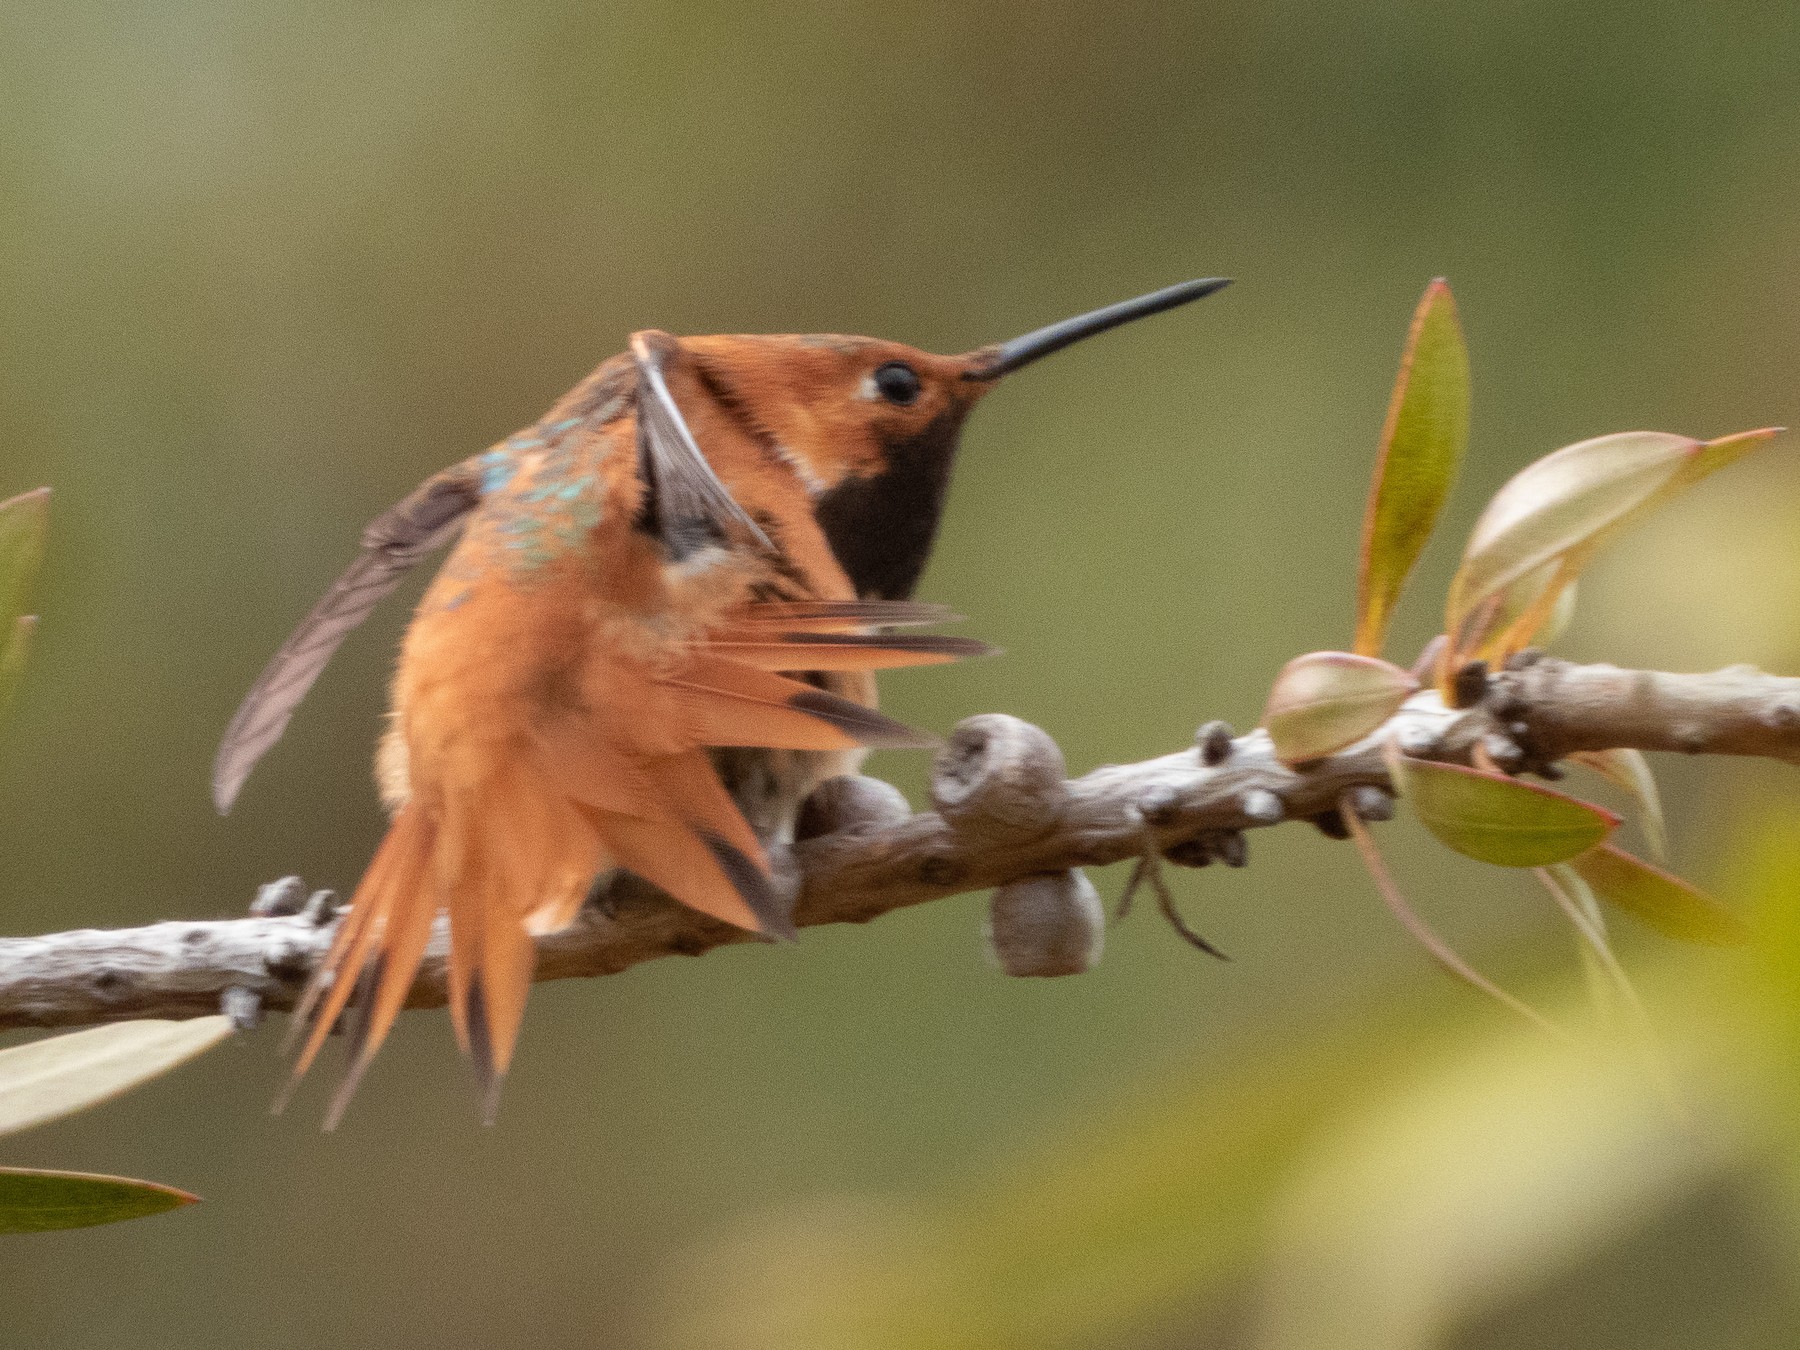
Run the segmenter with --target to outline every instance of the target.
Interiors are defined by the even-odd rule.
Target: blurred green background
[[[1528,459],[1576,438],[1639,426],[1709,436],[1800,417],[1800,11],[1791,6],[1354,3],[430,4],[9,0],[0,13],[0,493],[56,487],[37,656],[0,748],[0,927],[11,934],[237,912],[274,875],[351,886],[382,827],[367,769],[403,599],[347,647],[228,821],[207,804],[214,739],[267,655],[353,551],[358,525],[432,471],[521,427],[633,330],[864,332],[955,352],[1191,275],[1237,276],[1221,297],[1082,346],[1017,377],[974,417],[925,597],[956,606],[1002,659],[888,679],[889,709],[939,731],[974,711],[1009,710],[1051,730],[1076,770],[1176,749],[1206,717],[1253,724],[1272,671],[1297,651],[1346,644],[1363,489],[1409,310],[1432,274],[1454,283],[1474,355],[1474,439],[1465,479],[1398,626],[1405,657],[1427,636],[1459,542],[1487,494]],[[206,1206],[138,1225],[10,1240],[0,1343],[38,1346],[759,1346],[1788,1346],[1800,1338],[1799,1144],[1780,1129],[1799,1062],[1786,949],[1700,960],[1621,932],[1694,1099],[1688,1125],[1673,1124],[1629,1064],[1596,1074],[1515,1036],[1504,1012],[1443,981],[1384,915],[1347,847],[1293,828],[1258,834],[1249,872],[1179,874],[1188,916],[1236,960],[1199,958],[1142,908],[1086,978],[1009,982],[983,961],[977,896],[768,949],[741,948],[537,991],[499,1128],[483,1129],[441,1015],[406,1018],[338,1135],[317,1132],[318,1086],[283,1120],[266,1111],[282,1069],[273,1026],[118,1104],[7,1142],[6,1162],[143,1174],[201,1192]],[[1800,668],[1800,460],[1781,441],[1629,536],[1595,572],[1566,649],[1631,664]],[[1408,888],[1477,962],[1579,1021],[1576,961],[1543,896],[1442,854],[1405,822],[1382,831]],[[1668,765],[1678,867],[1745,902],[1782,890],[1800,780],[1770,765]],[[873,764],[920,798],[922,758],[887,754]]]

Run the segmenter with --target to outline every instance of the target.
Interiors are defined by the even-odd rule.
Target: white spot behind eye
[[[875,401],[881,401],[882,397],[872,372],[863,377],[858,387],[858,396],[866,400]]]
[[[773,446],[773,453],[793,470],[811,495],[818,496],[829,486],[803,457],[777,441]]]

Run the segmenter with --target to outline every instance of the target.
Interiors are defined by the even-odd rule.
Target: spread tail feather
[[[476,793],[467,793],[445,819],[456,822],[440,845],[444,866],[444,890],[451,912],[450,1007],[459,1042],[471,1061],[482,1091],[484,1120],[494,1123],[502,1083],[510,1067],[535,969],[534,917],[546,909],[566,910],[571,919],[589,881],[605,862],[600,842],[590,824],[566,800],[549,777],[526,760]]]
[[[425,890],[432,856],[433,828],[416,805],[407,806],[396,817],[352,899],[350,909],[294,1012],[294,1029],[307,1028],[307,1035],[289,1080],[274,1105],[279,1113],[316,1057],[324,1041],[375,960],[382,958],[375,996],[377,1006],[386,990],[396,1013],[423,954],[424,939],[414,940],[421,910],[426,937],[436,906],[434,894]],[[390,1014],[377,1033],[374,1016],[360,1037],[359,1062],[372,1055],[393,1019]],[[341,1112],[341,1106],[335,1106],[331,1124]]]
[[[334,1129],[396,1019],[415,980],[441,906],[450,909],[449,1002],[456,1033],[481,1082],[485,1118],[493,1120],[502,1080],[509,1068],[536,963],[528,916],[546,905],[576,908],[585,883],[605,862],[597,832],[545,779],[518,772],[487,786],[478,803],[451,801],[436,823],[418,801],[403,808],[378,849],[329,950],[296,1010],[296,1025],[307,1033],[288,1084],[277,1102],[278,1111],[315,1061],[334,1023],[347,1016],[350,1064],[331,1101],[324,1127]]]
[[[305,1038],[278,1110],[313,1063],[333,1025],[350,1009],[350,1064],[329,1108],[326,1127],[335,1127],[407,999],[441,908],[450,911],[449,1005],[456,1036],[481,1082],[485,1118],[492,1123],[518,1035],[536,964],[533,934],[563,927],[575,917],[592,877],[609,866],[624,867],[689,907],[745,929],[790,941],[795,935],[790,904],[779,892],[762,845],[721,782],[703,746],[823,751],[936,743],[874,709],[777,672],[817,670],[854,672],[953,660],[990,650],[972,639],[869,633],[869,627],[943,621],[935,606],[880,602],[798,602],[748,606],[656,681],[679,716],[679,732],[656,748],[573,710],[516,744],[491,778],[446,786],[431,808],[417,797],[396,815],[294,1016]]]

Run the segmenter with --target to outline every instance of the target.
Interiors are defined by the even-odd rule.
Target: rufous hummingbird
[[[698,911],[774,938],[793,938],[792,916],[773,884],[765,844],[789,838],[800,802],[820,780],[853,768],[866,747],[931,743],[875,710],[874,670],[955,660],[987,649],[971,639],[887,631],[944,619],[942,609],[909,601],[937,532],[965,416],[999,378],[1080,339],[1216,292],[1226,279],[1185,282],[959,356],[936,356],[897,343],[838,335],[684,337],[641,331],[527,429],[432,478],[364,529],[361,552],[270,661],[227,729],[214,766],[214,800],[223,813],[341,641],[416,562],[461,535],[404,634],[376,775],[392,821],[294,1015],[308,1034],[293,1071],[297,1083],[357,989],[365,1001],[352,1029],[351,1063],[326,1120],[334,1125],[407,997],[438,913],[450,916],[449,1005],[458,1039],[482,1081],[489,1120],[510,1062],[534,970],[534,936],[569,924],[599,875],[623,868]]]

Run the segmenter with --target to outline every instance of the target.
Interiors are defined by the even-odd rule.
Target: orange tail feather
[[[536,963],[532,934],[566,925],[577,913],[592,877],[614,864],[629,870],[696,910],[751,931],[792,939],[792,916],[775,888],[767,855],[701,746],[830,751],[934,742],[865,705],[777,673],[797,670],[864,671],[953,660],[989,650],[971,639],[871,634],[870,626],[942,621],[936,607],[869,602],[801,602],[747,607],[660,678],[597,665],[589,673],[607,695],[592,706],[662,706],[649,724],[635,728],[573,708],[510,748],[506,761],[479,782],[441,783],[433,810],[417,799],[398,813],[295,1017],[307,1035],[282,1101],[311,1066],[334,1024],[356,998],[361,1014],[351,1029],[351,1063],[330,1107],[326,1128],[335,1126],[405,1003],[441,907],[450,911],[449,1003],[458,1041],[475,1065],[490,1123],[515,1047]]]
[[[372,959],[386,959],[386,968],[376,982],[386,988],[389,981],[400,982],[400,998],[409,987],[423,952],[423,941],[407,966],[394,958],[396,946],[402,958],[411,947],[417,908],[426,910],[426,934],[435,905],[431,897],[417,898],[428,875],[432,846],[432,829],[417,806],[407,806],[396,817],[352,899],[350,911],[295,1011],[295,1027],[309,1026],[309,1033],[275,1109],[279,1111],[316,1058],[324,1041],[357,988]],[[371,1055],[381,1036],[364,1037],[363,1055]],[[396,926],[397,912],[405,921]]]

